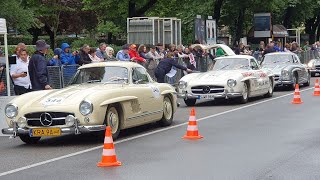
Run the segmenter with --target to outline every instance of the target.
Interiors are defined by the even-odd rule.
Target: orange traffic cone
[[[101,163],[100,161],[97,165],[99,167],[119,166],[121,166],[121,162],[117,161],[116,155],[115,151],[112,137],[111,128],[109,125],[106,129],[105,137],[104,141],[104,145],[103,150]]]
[[[319,83],[318,79],[316,79],[315,86],[315,88],[313,96],[320,96],[320,90]]]
[[[190,113],[189,122],[188,124],[187,131],[186,135],[181,138],[185,139],[189,139],[194,140],[203,138],[203,136],[199,135],[197,123],[195,115],[195,110],[193,107]]]
[[[299,86],[297,83],[295,87],[294,97],[293,101],[290,103],[295,104],[301,104],[304,102],[301,101],[300,94]]]

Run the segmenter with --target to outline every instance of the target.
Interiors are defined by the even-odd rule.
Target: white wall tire
[[[161,120],[159,122],[161,126],[168,126],[172,124],[173,120],[173,107],[172,100],[167,96],[165,96],[163,100],[163,116]]]

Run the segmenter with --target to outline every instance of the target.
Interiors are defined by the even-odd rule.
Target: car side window
[[[259,68],[259,67],[255,60],[254,59],[250,59],[250,65],[253,70],[258,70]]]
[[[149,83],[149,79],[146,71],[144,68],[139,68],[139,67],[137,68],[133,68],[132,75],[132,82],[136,84],[145,84]]]

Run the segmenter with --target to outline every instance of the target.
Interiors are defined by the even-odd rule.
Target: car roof
[[[269,56],[280,55],[278,54],[283,55],[293,55],[296,53],[288,52],[272,52],[274,53],[269,53],[264,56]]]
[[[255,57],[248,55],[234,55],[232,56],[225,56],[217,58],[214,60],[227,59],[231,58],[236,59],[250,59]]]
[[[80,67],[78,68],[80,69],[96,67],[101,67],[112,66],[116,66],[129,68],[140,67],[144,67],[138,64],[133,62],[117,61],[108,61],[110,62],[105,62],[93,63],[87,64]]]

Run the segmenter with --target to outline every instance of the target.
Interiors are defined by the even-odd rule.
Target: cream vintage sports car
[[[204,99],[213,100],[219,98],[237,98],[242,103],[246,103],[249,97],[259,96],[263,95],[270,98],[273,94],[274,86],[274,76],[270,70],[261,70],[255,58],[247,55],[235,55],[233,56],[229,56],[217,58],[214,60],[216,61],[212,70],[204,73],[192,73],[181,78],[178,85],[178,97],[183,98],[187,106],[194,106],[197,100]]]
[[[157,83],[152,80],[144,67],[135,63],[127,62],[105,62],[101,63],[94,63],[86,65],[80,67],[70,83],[70,86],[62,89],[48,90],[38,91],[25,94],[17,97],[7,104],[5,110],[6,120],[10,128],[2,129],[2,133],[20,137],[20,139],[26,143],[35,143],[39,141],[42,136],[59,136],[64,133],[80,134],[81,133],[103,131],[106,125],[111,126],[112,130],[113,138],[117,138],[121,129],[133,127],[153,122],[159,122],[162,126],[167,126],[171,124],[173,120],[173,116],[177,108],[176,95],[175,89],[171,85]]]

